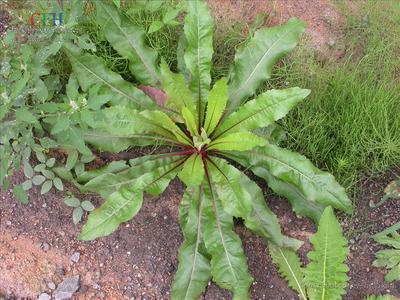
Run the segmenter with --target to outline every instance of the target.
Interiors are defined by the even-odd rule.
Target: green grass
[[[399,81],[400,69],[400,6],[394,2],[388,2],[383,6],[378,3],[362,2],[365,6],[357,8],[359,12],[347,15],[348,20],[344,38],[338,42],[338,47],[346,47],[346,56],[339,61],[336,57],[322,62],[304,45],[282,64],[272,82],[276,86],[298,86],[312,89],[312,95],[295,109],[281,122],[288,134],[285,144],[290,148],[301,152],[321,167],[329,170],[348,188],[355,187],[361,172],[380,172],[392,166],[400,164],[400,88]]]

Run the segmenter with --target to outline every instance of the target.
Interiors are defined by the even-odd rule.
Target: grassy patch
[[[341,183],[348,187],[354,186],[360,172],[381,172],[390,166],[400,164],[400,89],[399,85],[400,45],[400,5],[394,2],[386,2],[384,6],[368,1],[366,6],[360,6],[347,16],[348,20],[344,38],[337,43],[346,50],[345,57],[339,61],[335,58],[322,62],[304,46],[299,48],[295,54],[281,66],[273,83],[280,86],[288,85],[305,87],[312,90],[310,97],[281,122],[288,133],[287,146],[301,152],[319,165],[331,171]]]

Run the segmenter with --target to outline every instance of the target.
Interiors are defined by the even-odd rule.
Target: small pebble
[[[75,252],[75,254],[74,252],[72,256],[71,254],[70,260],[71,262],[76,263],[78,262],[80,258],[80,254],[79,252]]]
[[[53,290],[57,287],[56,286],[54,282],[49,282],[48,284],[48,288],[52,290]]]
[[[41,244],[41,247],[43,251],[47,252],[49,250],[50,246],[48,243],[45,242]]]
[[[39,295],[38,300],[50,300],[51,298],[51,296],[46,293],[43,293]]]
[[[8,220],[5,222],[6,226],[11,226],[12,222]]]

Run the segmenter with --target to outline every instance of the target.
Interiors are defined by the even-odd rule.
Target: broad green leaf
[[[105,1],[95,1],[96,9],[96,22],[101,26],[104,31],[105,36],[115,50],[123,57],[127,58],[129,61],[129,68],[134,76],[143,84],[153,85],[157,85],[161,82],[157,65],[157,52],[145,45],[145,32],[140,28],[135,26],[126,18],[119,14],[118,10],[114,6],[109,4]]]
[[[95,169],[88,171],[86,171],[80,175],[76,180],[80,183],[85,183],[94,178],[99,176],[103,174],[114,173],[116,173],[125,170],[129,167],[126,161],[120,160],[122,161],[113,161],[103,167]]]
[[[339,185],[331,174],[322,171],[315,167],[311,162],[301,155],[268,143],[265,147],[259,147],[247,152],[234,154],[240,157],[246,156],[245,166],[253,170],[257,168],[265,168],[273,176],[280,181],[282,181],[294,186],[309,201],[318,203],[326,206],[330,205],[346,212],[352,212],[352,204],[346,194],[344,188]]]
[[[214,131],[220,120],[225,109],[228,98],[228,88],[226,78],[221,78],[223,79],[218,80],[213,87],[209,93],[207,103],[206,117],[205,120],[204,127],[206,131],[209,135]]]
[[[48,98],[49,92],[48,94],[48,90],[45,84],[42,80],[39,79],[36,83],[35,88],[35,94],[38,99],[42,101],[44,101]]]
[[[28,178],[32,178],[34,174],[34,172],[32,167],[29,162],[27,162],[27,161],[23,163],[23,167],[24,175]]]
[[[212,39],[214,22],[209,13],[206,3],[198,0],[191,1],[188,1],[188,13],[185,19],[184,32],[186,38],[187,44],[184,54],[184,60],[186,65],[192,76],[191,75],[190,87],[195,97],[198,115],[198,119],[202,121],[207,99],[211,78],[210,74],[213,51]]]
[[[36,117],[25,107],[21,107],[23,108],[18,108],[15,112],[16,120],[21,123],[36,123],[37,121]]]
[[[68,156],[65,167],[68,171],[72,169],[75,165],[78,159],[78,152],[76,150],[72,150],[68,155]]]
[[[15,185],[13,189],[13,193],[14,195],[21,203],[26,204],[28,203],[28,196],[25,190],[23,189],[22,185]]]
[[[212,158],[209,166],[212,179],[218,197],[221,201],[223,208],[228,214],[244,220],[247,227],[257,234],[272,241],[278,245],[282,245],[282,236],[280,226],[277,217],[266,205],[262,191],[259,187],[242,172],[232,166],[222,159],[216,158]]]
[[[23,182],[22,185],[23,190],[27,191],[28,190],[32,188],[32,180],[27,180]]]
[[[74,197],[66,197],[65,199],[64,197],[64,202],[67,206],[74,207],[79,207],[80,205],[80,200]]]
[[[55,177],[53,180],[53,184],[56,188],[57,189],[60,191],[63,191],[64,189],[63,183],[62,182],[60,178],[59,177]]]
[[[93,211],[95,208],[91,202],[87,200],[86,200],[81,203],[81,207],[86,211]]]
[[[249,132],[239,132],[235,133],[231,133],[212,141],[207,148],[209,150],[226,150],[246,151],[258,146],[264,146],[267,142],[266,140],[256,135]]]
[[[84,132],[81,128],[77,127],[71,127],[64,131],[65,132],[57,134],[57,139],[60,144],[68,148],[74,148],[84,155],[91,155],[92,153],[90,149],[86,146],[84,139]]]
[[[74,208],[72,217],[73,219],[73,221],[75,225],[79,223],[81,221],[83,214],[83,209],[81,207],[77,207],[75,208]]]
[[[70,124],[70,122],[69,118],[65,115],[62,115],[57,118],[57,122],[54,125],[51,130],[51,134],[57,134],[64,131],[69,128]]]
[[[153,109],[157,107],[156,104],[141,91],[132,84],[126,81],[118,74],[106,68],[104,61],[100,58],[89,54],[82,54],[76,55],[69,51],[67,51],[74,72],[77,76],[80,85],[84,91],[88,91],[91,86],[95,84],[100,84],[103,86],[102,91],[104,93],[113,95],[112,102],[119,105],[128,105],[135,108],[146,108]]]
[[[164,25],[165,24],[161,21],[153,21],[150,26],[148,30],[148,34],[150,34],[160,30]]]
[[[255,129],[269,126],[286,115],[293,107],[310,93],[310,90],[302,89],[295,87],[282,90],[270,90],[260,95],[256,98],[243,105],[235,112],[228,117],[217,130],[215,134],[216,138],[224,135],[230,132],[245,131],[251,131]]]
[[[196,102],[190,90],[187,85],[184,77],[182,74],[174,73],[170,70],[168,66],[164,60],[162,60],[161,65],[162,87],[168,96],[168,99],[165,105],[170,108],[176,111],[181,112],[184,106],[194,115],[197,116],[197,114],[195,115]]]
[[[172,286],[172,299],[181,300],[197,299],[205,289],[211,276],[210,263],[205,250],[204,242],[202,236],[202,218],[203,210],[202,187],[186,190],[179,208],[179,215],[184,237],[184,241],[179,250],[178,258],[179,264]]]
[[[295,18],[291,18],[286,24],[270,28],[265,28],[258,30],[246,45],[236,53],[233,67],[229,80],[229,100],[227,108],[228,112],[232,112],[248,97],[253,95],[262,82],[270,78],[273,66],[277,61],[292,50],[296,45],[302,32],[306,29],[304,22]]]
[[[40,190],[41,195],[45,194],[50,191],[51,187],[52,189],[53,184],[52,180],[48,180],[46,181],[42,184],[41,191]]]
[[[332,208],[329,206],[324,211],[320,220],[317,233],[309,239],[314,249],[307,255],[310,261],[304,271],[305,275],[305,283],[310,300],[340,300],[346,291],[347,283],[349,278],[346,274],[349,270],[345,263],[348,252],[347,242],[342,233],[340,225],[336,218]]]
[[[106,200],[101,207],[91,212],[88,218],[87,223],[83,226],[81,234],[79,235],[79,239],[84,240],[92,240],[102,236],[108,235],[115,231],[121,223],[128,221],[136,215],[141,207],[143,199],[143,191],[140,190],[133,187],[123,187],[110,195]]]
[[[182,116],[183,118],[187,129],[190,133],[193,138],[199,134],[199,131],[197,127],[196,122],[194,115],[190,112],[190,110],[185,107],[183,107],[182,110]]]
[[[280,273],[286,280],[291,288],[298,292],[301,300],[308,300],[306,293],[304,282],[304,275],[301,267],[301,263],[299,258],[296,253],[292,250],[285,248],[279,247],[273,244],[269,244],[269,250],[271,257],[273,261],[278,267]]]
[[[203,180],[204,176],[204,170],[202,158],[201,154],[194,153],[184,163],[182,171],[178,175],[181,180],[188,186],[195,186],[200,185]]]
[[[176,175],[182,165],[183,161],[182,157],[177,156],[155,155],[153,156],[146,156],[142,157],[133,164],[133,162],[131,162],[132,167],[116,174],[110,173],[106,173],[92,179],[84,186],[90,190],[95,191],[101,194],[105,197],[125,186],[134,186],[138,189],[142,189],[152,194],[158,194],[162,193],[169,183]]]
[[[248,291],[252,282],[252,278],[248,272],[247,261],[242,248],[242,244],[240,239],[233,230],[233,218],[224,211],[219,200],[214,197],[214,192],[209,187],[205,187],[203,200],[204,202],[204,228],[203,237],[207,251],[211,256],[211,273],[214,281],[220,286],[233,292],[233,299],[249,299]]]
[[[44,176],[40,175],[35,175],[32,179],[33,184],[36,185],[40,185],[47,179]]]

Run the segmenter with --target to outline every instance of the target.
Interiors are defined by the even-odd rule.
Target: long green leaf
[[[248,102],[240,107],[238,111],[230,115],[215,132],[216,137],[232,132],[239,131],[250,131],[259,128],[267,127],[283,117],[299,102],[307,96],[310,92],[310,90],[302,89],[295,87],[282,90],[270,90],[260,95],[255,99]]]
[[[203,236],[207,251],[211,256],[211,271],[214,281],[220,286],[233,292],[234,296],[233,299],[249,299],[248,291],[253,279],[248,272],[247,259],[243,252],[241,240],[233,231],[233,223],[232,216],[228,215],[223,209],[219,200],[215,196],[210,183],[210,185],[204,188],[204,223],[205,223]]]
[[[270,28],[259,29],[250,40],[247,45],[236,53],[235,60],[232,71],[230,75],[228,111],[232,112],[248,97],[253,95],[262,82],[270,78],[273,66],[276,62],[295,47],[301,34],[305,28],[304,22],[295,18],[291,18],[286,24]]]
[[[132,187],[124,187],[113,193],[108,197],[103,205],[99,208],[90,213],[87,223],[84,225],[81,233],[78,239],[85,240],[92,240],[98,237],[109,235],[117,229],[120,224],[129,220],[136,215],[141,207],[143,199],[143,192]]]
[[[202,186],[186,190],[180,205],[179,217],[185,239],[179,250],[178,261],[179,259],[179,266],[174,279],[172,287],[172,299],[181,300],[186,300],[197,299],[204,290],[211,276],[211,272],[210,263],[205,250],[204,242],[202,236],[202,227],[204,226],[202,220],[203,209]]]
[[[237,132],[235,133],[231,133],[217,139],[211,142],[207,149],[210,150],[214,149],[215,150],[225,150],[246,151],[258,146],[264,146],[267,142],[266,140],[252,133],[248,132]]]
[[[204,176],[204,169],[203,165],[202,156],[201,155],[196,153],[197,154],[192,154],[185,162],[181,172],[179,174],[179,178],[188,186],[195,186],[200,185],[203,180]]]
[[[241,154],[237,152],[230,157],[246,157],[246,161],[238,160],[244,162],[246,166],[253,170],[256,166],[266,168],[269,173],[280,181],[286,182],[294,186],[306,197],[307,201],[316,202],[323,205],[329,205],[347,212],[352,212],[352,204],[346,194],[344,188],[339,185],[331,174],[322,171],[315,167],[311,162],[301,155],[279,147],[268,142],[265,147],[260,147]]]
[[[209,13],[206,3],[204,1],[196,0],[188,1],[188,13],[185,19],[184,29],[187,45],[184,55],[185,64],[192,76],[191,77],[190,87],[194,94],[197,101],[198,121],[198,127],[202,128],[203,114],[207,100],[207,96],[211,80],[210,72],[211,68],[211,63],[213,51],[212,39],[213,29],[213,20]]]
[[[131,24],[129,20],[120,15],[117,8],[113,5],[103,0],[95,0],[96,10],[96,21],[102,28],[107,39],[116,51],[122,56],[129,60],[129,68],[134,76],[143,84],[153,85],[157,85],[161,82],[157,62],[157,52],[145,45],[145,32],[141,29]]]
[[[95,84],[102,84],[102,93],[111,94],[113,103],[121,105],[128,105],[134,108],[145,108],[154,109],[158,106],[140,90],[138,89],[130,83],[126,81],[118,74],[106,68],[104,61],[100,58],[93,55],[80,53],[76,54],[71,51],[67,51],[73,70],[76,75],[80,85],[84,91],[88,91],[91,86]]]
[[[322,204],[318,203],[314,201],[309,201],[303,193],[294,185],[282,180],[280,180],[276,177],[274,177],[262,163],[253,166],[251,160],[253,156],[249,156],[247,152],[237,152],[233,154],[235,155],[223,153],[228,157],[234,160],[239,163],[245,167],[250,169],[253,173],[263,179],[268,183],[268,187],[272,189],[276,193],[287,198],[291,204],[294,211],[298,214],[303,216],[307,216],[312,218],[317,224],[323,211],[326,206]]]
[[[279,271],[284,278],[288,281],[288,285],[299,293],[300,299],[304,300],[308,300],[306,295],[304,281],[304,277],[299,258],[294,251],[286,248],[279,247],[273,244],[269,244],[269,248],[270,254],[274,263],[278,265]]]
[[[348,277],[346,274],[349,270],[345,263],[348,252],[347,242],[342,233],[341,227],[334,214],[332,207],[328,206],[324,211],[321,217],[317,232],[310,240],[315,249],[307,254],[310,262],[305,269],[305,282],[310,300],[340,300],[345,293],[347,285]]]
[[[276,216],[267,206],[264,199],[263,194],[260,188],[242,172],[226,162],[225,160],[212,157],[210,167],[210,173],[215,186],[216,191],[225,211],[229,214],[236,217],[244,219],[246,226],[254,232],[266,238],[271,240],[278,245],[282,245],[282,236],[280,226]]]
[[[206,114],[206,118],[204,123],[204,127],[208,135],[212,133],[218,124],[223,113],[225,109],[228,98],[228,88],[226,79],[222,78],[216,82],[209,94],[208,97]]]

